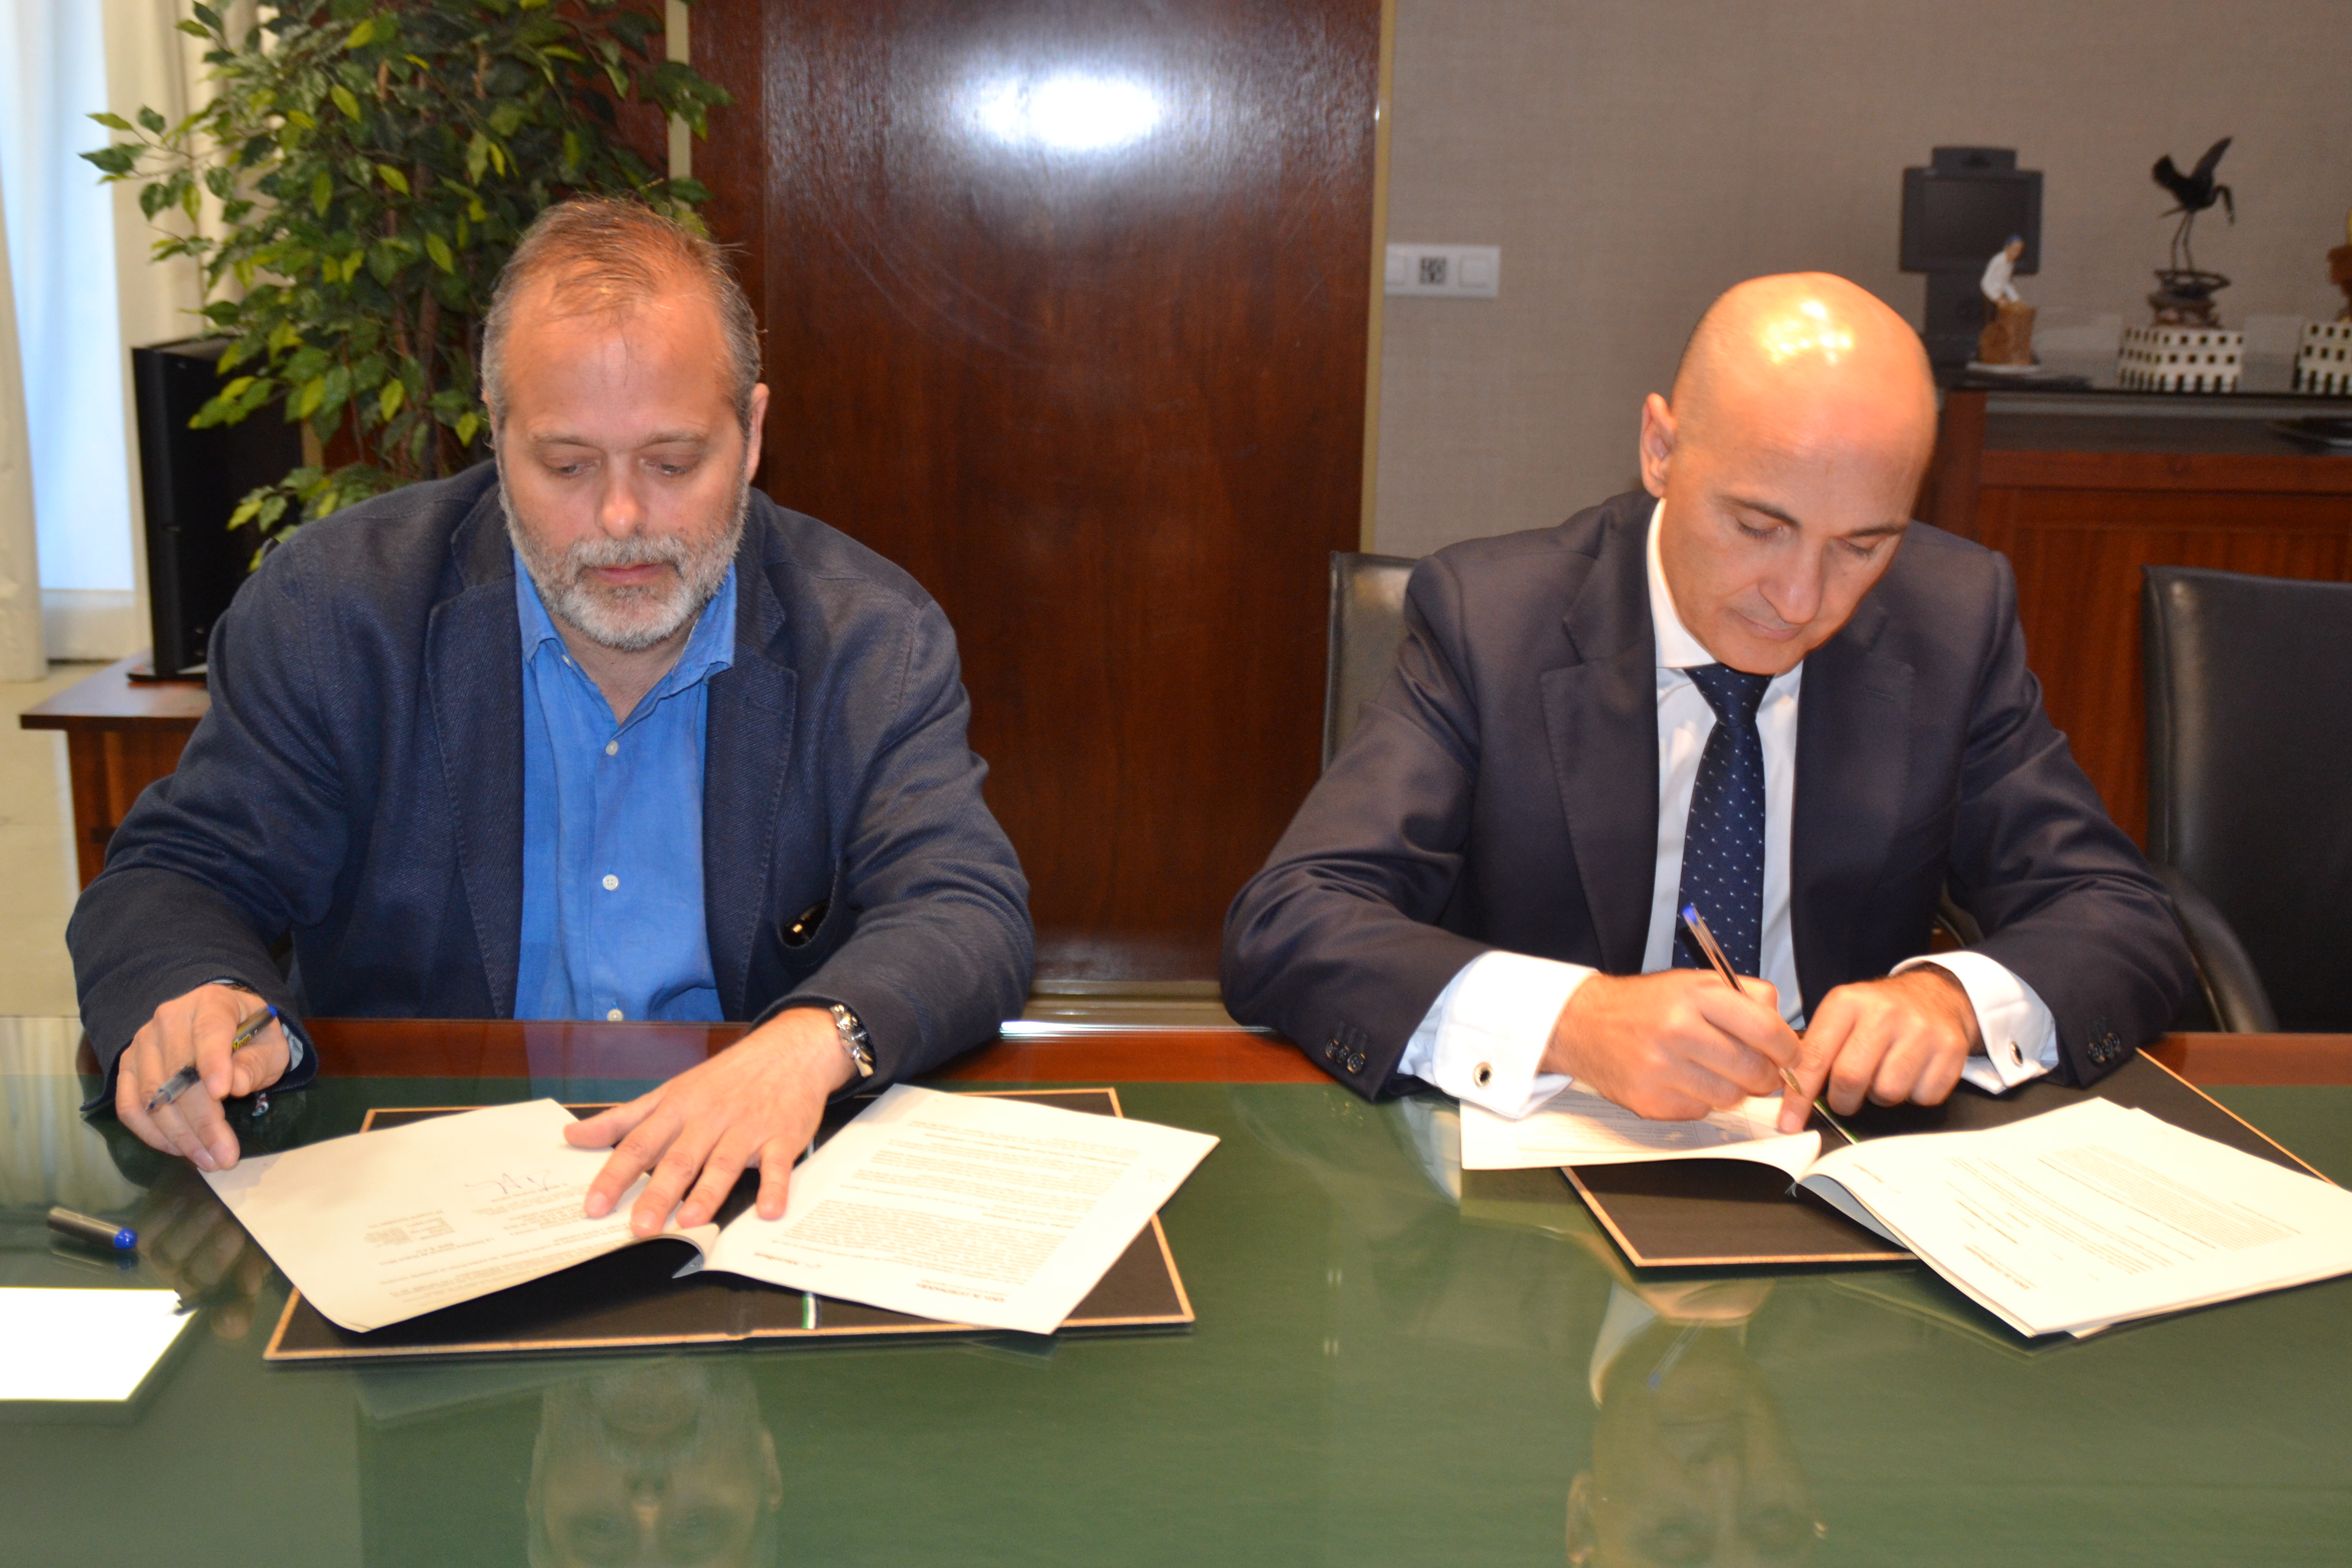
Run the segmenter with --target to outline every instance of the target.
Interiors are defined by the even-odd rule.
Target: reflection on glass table
[[[1646,1563],[2305,1563],[2328,1560],[2352,1534],[2351,1281],[2330,1282],[2052,1347],[2022,1341],[1916,1267],[1681,1277],[1631,1269],[1555,1172],[1467,1184],[1449,1155],[1451,1109],[1432,1097],[1370,1106],[1334,1084],[1120,1082],[1128,1111],[1224,1140],[1162,1214],[1199,1320],[1189,1331],[1080,1341],[989,1335],[949,1343],[720,1348],[688,1355],[362,1367],[265,1365],[260,1350],[287,1298],[283,1279],[250,1258],[173,1165],[142,1160],[75,1111],[84,1089],[67,1066],[0,1059],[0,1283],[100,1289],[171,1283],[210,1302],[128,1425],[0,1422],[0,1509],[6,1561],[366,1564],[667,1562],[1475,1564]],[[355,1130],[369,1107],[614,1097],[627,1080],[344,1075],[278,1102],[278,1135],[308,1140]],[[2352,1087],[2220,1090],[2231,1107],[2331,1173],[2352,1174]],[[54,1252],[37,1218],[54,1201],[148,1226],[155,1254],[116,1272]]]

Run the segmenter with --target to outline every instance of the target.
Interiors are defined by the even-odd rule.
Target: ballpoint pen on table
[[[200,1075],[192,1062],[184,1067],[157,1089],[147,1103],[146,1111],[151,1116],[164,1106],[169,1105],[197,1082]],[[265,1006],[242,1022],[230,1042],[232,1053],[250,1043],[263,1028],[278,1017],[278,1010],[271,1004]]]
[[[1696,946],[1720,977],[1736,991],[1742,990],[1736,974],[1695,904],[1686,904],[1680,912],[1680,917]],[[1858,1142],[1830,1111],[1818,1097],[1811,1100],[1812,1107],[1849,1142]],[[1779,1074],[1789,1089],[1802,1093],[1801,1085],[1789,1067],[1775,1064]]]

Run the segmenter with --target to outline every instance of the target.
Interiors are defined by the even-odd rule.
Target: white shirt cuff
[[[1909,959],[1895,967],[1898,974],[1924,963],[1934,963],[1959,980],[1976,1015],[1986,1054],[1969,1057],[1961,1074],[1967,1081],[1993,1095],[2051,1072],[2057,1063],[2058,1050],[2054,1016],[2030,985],[1997,961],[1977,952],[1958,951]]]
[[[1447,1094],[1511,1120],[1523,1118],[1567,1088],[1569,1077],[1538,1070],[1554,1024],[1570,994],[1594,971],[1589,967],[1502,952],[1489,952],[1470,962],[1448,983],[1407,1043],[1398,1070],[1435,1085]]]

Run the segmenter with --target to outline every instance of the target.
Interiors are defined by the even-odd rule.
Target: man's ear
[[[753,387],[749,412],[743,479],[748,484],[756,478],[762,454],[764,422],[770,398],[770,389],[764,383]]]
[[[1654,497],[1663,499],[1676,440],[1676,420],[1664,396],[1654,393],[1646,396],[1643,407],[1639,448],[1643,487]]]

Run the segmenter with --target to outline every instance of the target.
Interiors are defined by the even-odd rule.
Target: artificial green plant
[[[486,454],[476,359],[479,325],[499,269],[536,213],[572,194],[631,194],[690,223],[707,194],[696,181],[663,177],[616,134],[617,103],[639,100],[707,134],[707,111],[730,100],[686,64],[667,60],[658,0],[326,0],[277,7],[236,38],[216,8],[197,3],[180,27],[209,43],[211,101],[174,124],[154,110],[91,118],[133,138],[83,154],[111,183],[142,178],[142,209],[155,221],[184,214],[193,232],[164,231],[153,257],[194,259],[205,283],[205,333],[234,340],[220,361],[226,382],[194,423],[233,424],[278,403],[316,435],[323,458],[246,498],[233,521],[275,536],[372,494],[456,471]],[[194,230],[206,192],[220,203],[216,233]]]

